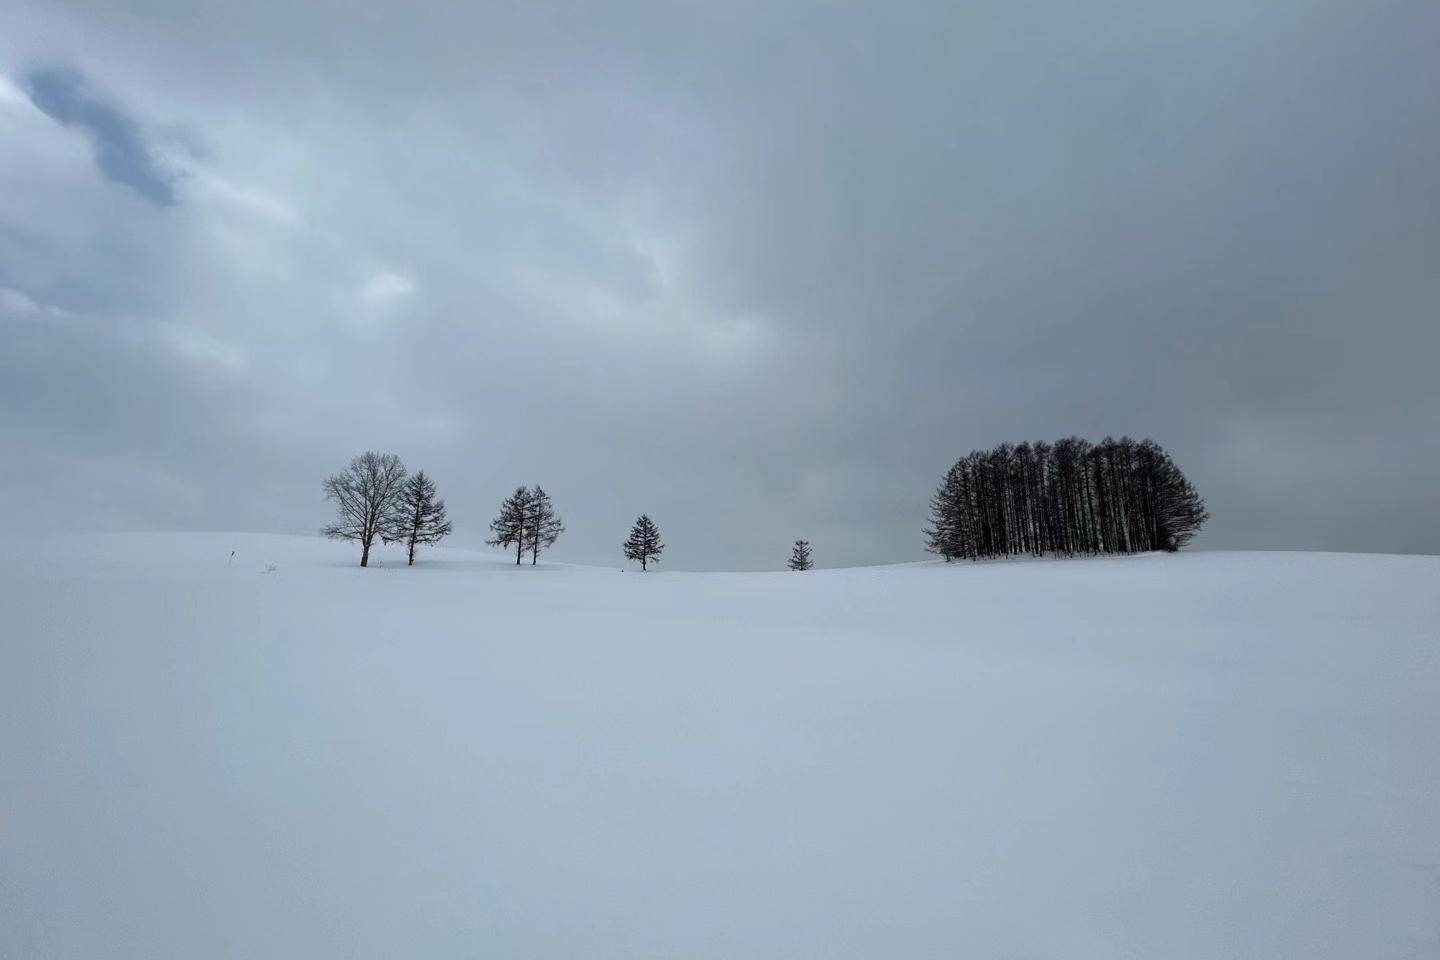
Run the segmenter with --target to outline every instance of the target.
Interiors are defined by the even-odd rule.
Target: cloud
[[[0,73],[0,108],[11,110],[32,109],[33,107],[28,97],[4,75]]]
[[[407,276],[387,270],[383,270],[371,276],[366,282],[361,292],[362,299],[368,304],[382,306],[413,294],[417,288],[414,280]]]
[[[20,291],[5,287],[0,287],[0,316],[17,316],[26,317],[40,314],[40,307],[32,298]]]
[[[61,125],[82,129],[92,141],[97,166],[106,177],[130,188],[154,205],[162,208],[176,206],[175,175],[159,166],[137,122],[93,87],[84,75],[71,67],[34,67],[23,75],[24,85],[34,106]]]
[[[22,291],[0,285],[0,317],[29,318],[49,317],[57,319],[70,319],[73,315],[64,310],[51,305],[42,305]]]
[[[1440,234],[1440,85],[1435,4],[1411,0],[1361,7],[1338,0],[1148,4],[1124,0],[792,4],[656,3],[470,5],[443,0],[432,18],[383,0],[355,19],[335,0],[228,5],[57,0],[0,6],[0,63],[80,63],[108,95],[71,76],[69,101],[127,105],[123,131],[132,164],[184,200],[163,217],[136,217],[132,198],[95,174],[85,141],[0,85],[0,284],[29,322],[0,322],[0,445],[47,459],[31,499],[114,472],[133,478],[113,507],[138,524],[312,531],[323,519],[315,482],[363,448],[391,449],[436,476],[457,520],[456,543],[478,545],[497,500],[521,481],[552,488],[568,523],[559,558],[609,562],[634,515],[649,511],[665,530],[672,568],[780,567],[796,536],[811,540],[821,565],[919,558],[927,497],[946,466],[971,448],[1078,433],[1151,435],[1167,447],[1209,500],[1213,519],[1197,546],[1440,551],[1439,448],[1433,442]],[[52,323],[31,305],[63,304],[84,322]],[[161,474],[205,492],[180,504],[167,494]]]
[[[187,360],[233,373],[243,373],[249,365],[247,353],[240,345],[222,339],[194,327],[173,323],[160,325],[158,333],[162,341],[179,356]]]

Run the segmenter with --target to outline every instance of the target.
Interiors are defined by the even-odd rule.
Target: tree
[[[435,484],[422,470],[408,478],[402,487],[394,517],[394,525],[385,538],[387,542],[398,542],[406,544],[408,565],[414,565],[417,545],[437,543],[451,532],[452,527],[447,517],[444,499],[437,497]]]
[[[529,542],[533,566],[538,560],[538,555],[540,551],[553,545],[565,528],[555,511],[551,497],[537,484],[529,492],[529,506],[526,517],[526,538]]]
[[[626,559],[642,562],[642,571],[647,570],[649,561],[657,561],[665,546],[660,539],[658,528],[648,516],[642,514],[635,523],[628,538],[622,545]]]
[[[1173,552],[1186,545],[1209,517],[1204,501],[1166,453],[1155,446],[1162,459],[1156,471],[1155,494],[1155,548]]]
[[[393,528],[397,506],[406,477],[406,469],[396,455],[370,451],[354,458],[345,470],[326,479],[323,485],[327,501],[334,500],[337,505],[337,519],[320,532],[328,538],[358,541],[362,547],[360,565],[367,568],[370,550],[374,540]]]
[[[803,571],[810,570],[813,566],[811,555],[811,549],[808,541],[799,538],[795,543],[792,551],[792,555],[788,563],[789,569],[795,571]]]
[[[532,494],[527,488],[521,486],[516,488],[515,492],[504,500],[499,513],[490,526],[494,538],[485,541],[491,546],[506,547],[514,545],[516,549],[516,564],[520,565],[522,556],[529,541],[529,518]]]
[[[932,525],[925,529],[927,551],[941,556],[948,562],[963,554],[959,526],[963,519],[962,506],[962,480],[966,465],[964,460],[952,466],[931,499]]]

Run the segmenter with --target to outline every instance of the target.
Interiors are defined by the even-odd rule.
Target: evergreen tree
[[[531,493],[527,488],[521,486],[516,488],[515,492],[503,501],[499,513],[490,526],[493,537],[485,542],[491,546],[516,548],[516,564],[520,565],[523,554],[529,544]]]
[[[658,528],[648,516],[642,514],[635,523],[628,538],[622,546],[626,559],[642,562],[642,571],[648,570],[648,562],[657,561],[665,546],[660,539]]]
[[[555,511],[551,497],[537,484],[529,492],[529,507],[526,517],[526,539],[529,541],[533,565],[537,562],[540,551],[553,545],[565,528]]]
[[[417,547],[422,544],[435,544],[451,533],[452,525],[448,520],[444,500],[437,497],[436,485],[423,471],[419,471],[406,481],[400,493],[392,527],[385,538],[387,542],[400,542],[406,545],[408,565],[414,565]]]
[[[337,519],[320,530],[328,538],[358,541],[362,548],[360,566],[366,567],[373,542],[378,537],[382,539],[395,522],[395,514],[407,472],[397,455],[370,451],[354,458],[344,471],[326,478],[323,485],[326,500],[337,503]]]
[[[808,541],[800,539],[795,542],[788,565],[789,569],[795,571],[803,571],[810,570],[813,566],[811,555],[811,549]]]
[[[963,460],[952,466],[931,499],[931,526],[925,529],[927,551],[941,556],[948,562],[963,554],[959,525],[963,515],[961,504],[962,477],[965,468]]]

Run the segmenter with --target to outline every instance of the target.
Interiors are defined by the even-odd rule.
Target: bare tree
[[[795,542],[788,565],[789,569],[793,571],[809,571],[813,566],[811,555],[811,549],[808,541],[800,539]]]
[[[648,516],[642,514],[635,523],[628,538],[622,546],[627,559],[638,561],[642,563],[642,572],[648,568],[648,562],[657,561],[665,546],[660,539],[658,528]]]
[[[500,512],[492,522],[490,528],[494,536],[486,542],[491,546],[504,547],[514,546],[516,550],[516,565],[520,564],[524,552],[529,543],[529,517],[531,509],[531,491],[522,486],[516,488],[515,492],[503,501]]]
[[[537,484],[529,492],[529,506],[525,521],[527,529],[526,534],[530,547],[533,565],[537,562],[540,551],[553,545],[565,528],[555,511],[551,497]]]
[[[406,469],[397,456],[369,451],[352,460],[345,470],[326,479],[323,486],[327,501],[334,500],[337,506],[337,520],[321,529],[321,533],[329,538],[358,541],[362,547],[360,566],[367,567],[371,547],[375,539],[393,528],[401,491],[406,478]]]
[[[409,566],[414,564],[418,545],[436,543],[452,532],[452,526],[447,517],[445,501],[437,496],[435,484],[422,470],[411,476],[402,487],[394,517],[394,526],[384,537],[385,541],[405,543]]]

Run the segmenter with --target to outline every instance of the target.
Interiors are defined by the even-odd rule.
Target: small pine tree
[[[528,521],[531,503],[531,492],[522,486],[516,488],[515,492],[503,501],[499,514],[491,523],[490,528],[494,536],[486,541],[488,545],[500,547],[509,547],[513,545],[516,549],[516,564],[520,565],[523,554],[528,543],[529,525]]]
[[[537,484],[529,492],[529,509],[526,516],[526,537],[529,541],[533,565],[537,562],[540,551],[553,545],[565,528],[555,511],[551,497]]]
[[[445,501],[437,497],[435,484],[422,470],[411,476],[406,482],[401,491],[391,530],[387,532],[386,541],[406,544],[408,565],[414,565],[417,547],[422,544],[435,544],[452,532],[452,526],[447,517]]]
[[[795,542],[791,557],[788,563],[789,569],[795,571],[809,571],[813,566],[811,554],[811,548],[807,540],[800,539]]]
[[[628,538],[622,546],[626,558],[633,561],[639,561],[642,565],[642,572],[648,569],[648,562],[653,561],[657,562],[664,546],[660,539],[658,528],[648,516],[642,514],[635,523]]]

